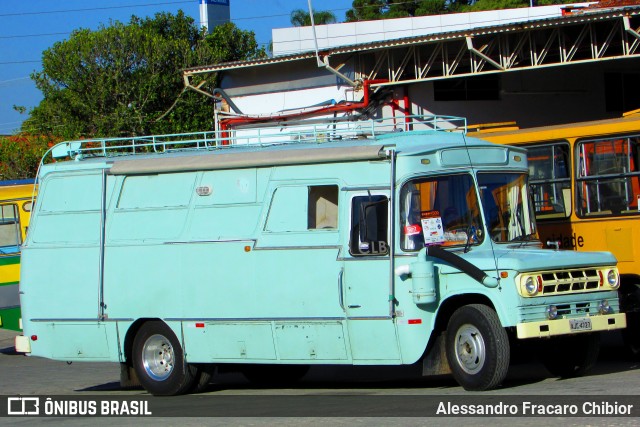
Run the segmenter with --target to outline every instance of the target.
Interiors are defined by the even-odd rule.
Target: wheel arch
[[[471,304],[483,304],[495,310],[504,326],[504,323],[502,314],[499,309],[487,295],[480,293],[466,293],[462,294],[451,295],[441,302],[433,327],[433,331],[432,335],[436,336],[446,330],[448,321],[452,314],[460,307]]]
[[[640,312],[640,276],[635,274],[620,274],[620,283],[619,294],[621,305],[621,310],[625,312]]]
[[[128,366],[132,366],[132,359],[133,343],[136,335],[143,324],[149,321],[162,321],[162,319],[150,317],[151,318],[140,318],[134,321],[129,327],[125,335],[123,345],[123,349],[124,363],[128,365]]]

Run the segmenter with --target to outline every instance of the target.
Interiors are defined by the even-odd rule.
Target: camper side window
[[[308,229],[334,229],[338,227],[338,186],[334,185],[325,185],[321,186],[310,186],[308,194]]]
[[[337,229],[338,225],[338,199],[339,189],[337,185],[319,185],[315,186],[288,186],[277,188],[273,195],[264,231],[275,232],[297,232],[310,230]]]
[[[350,246],[350,253],[355,256],[378,255],[386,255],[388,251],[388,198],[383,195],[369,195],[353,197],[352,202]]]

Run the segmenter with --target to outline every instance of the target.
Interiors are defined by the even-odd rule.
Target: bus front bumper
[[[591,316],[580,318],[546,320],[543,321],[520,323],[516,325],[518,339],[538,338],[589,332],[607,331],[626,328],[626,317],[624,313]],[[591,329],[584,328],[585,323],[584,320],[590,321]],[[580,323],[581,330],[572,328],[572,324]]]

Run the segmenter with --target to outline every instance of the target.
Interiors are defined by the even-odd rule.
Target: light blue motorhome
[[[40,192],[23,252],[20,288],[24,334],[16,340],[17,350],[52,359],[120,362],[125,377],[138,380],[153,395],[186,393],[206,384],[214,366],[240,369],[252,380],[297,378],[312,364],[403,365],[422,363],[424,373],[450,371],[467,390],[484,390],[498,386],[507,374],[512,343],[523,340],[539,344],[545,364],[558,375],[579,375],[595,362],[598,332],[625,327],[625,315],[619,311],[616,259],[610,254],[541,250],[528,191],[526,153],[522,148],[495,145],[466,136],[449,125],[453,118],[417,118],[402,124],[403,132],[385,132],[381,123],[350,123],[289,135],[265,132],[242,145],[231,133],[186,135],[64,143],[53,148],[53,157],[72,159],[42,165],[39,175]]]

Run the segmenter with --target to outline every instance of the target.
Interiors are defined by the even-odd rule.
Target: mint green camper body
[[[289,368],[316,364],[407,365],[430,359],[424,365],[452,368],[455,377],[468,389],[494,388],[505,377],[510,340],[548,341],[557,336],[581,336],[626,326],[618,305],[616,260],[611,254],[541,250],[529,210],[526,152],[522,148],[492,145],[460,133],[429,129],[330,141],[327,137],[285,144],[208,145],[201,137],[194,138],[199,149],[163,145],[160,153],[138,152],[131,142],[116,156],[105,148],[105,142],[66,143],[54,149],[74,159],[43,165],[39,175],[39,195],[22,255],[21,299],[24,334],[16,345],[30,354],[59,360],[119,362],[153,394],[174,394],[192,390],[194,381],[203,382],[212,367],[278,365]],[[460,320],[455,334],[450,331],[451,323],[461,309],[487,319],[482,325]],[[445,203],[453,204],[460,226],[447,228]],[[447,361],[435,354],[444,347]],[[447,345],[446,334],[455,336],[455,341]],[[584,345],[575,352],[591,352]]]

